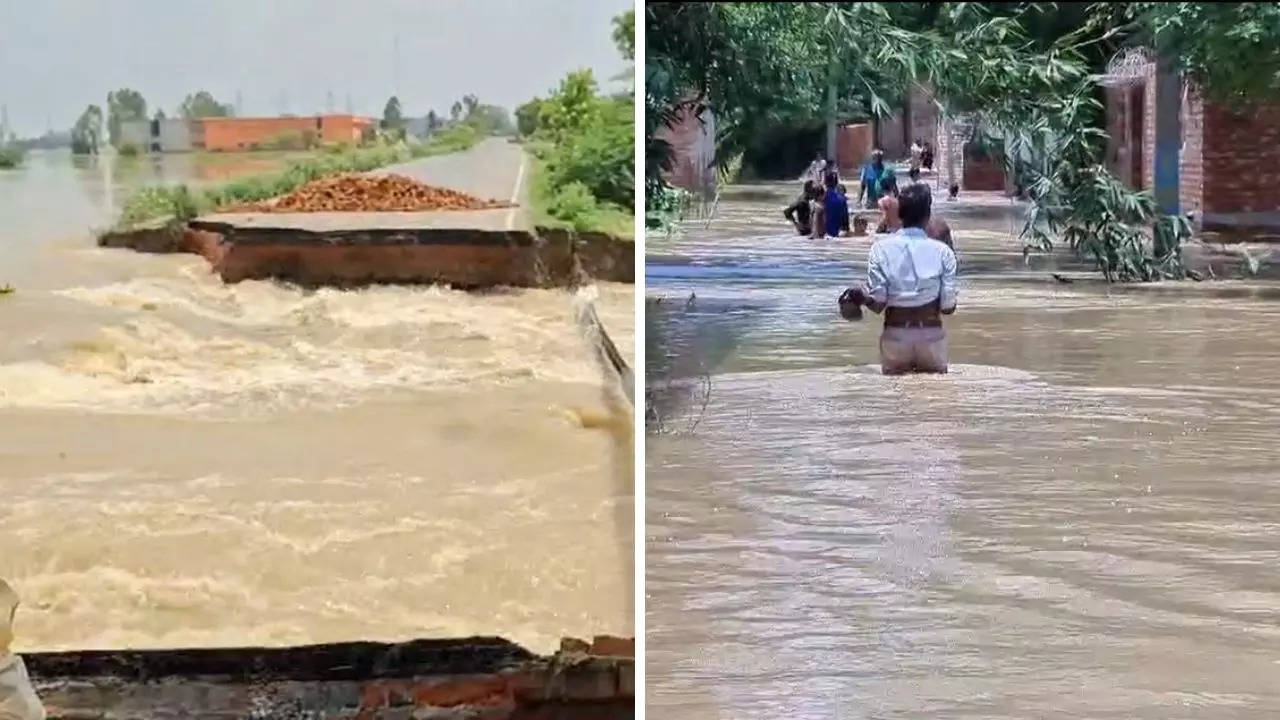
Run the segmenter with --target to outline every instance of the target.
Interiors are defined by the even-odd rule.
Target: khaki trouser
[[[912,372],[943,373],[948,372],[948,359],[946,335],[944,329],[940,327],[885,327],[880,338],[880,352],[882,371],[884,375],[894,375]]]

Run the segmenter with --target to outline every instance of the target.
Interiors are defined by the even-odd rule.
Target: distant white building
[[[426,138],[432,133],[428,123],[428,119],[425,115],[421,117],[411,117],[405,119],[405,126],[407,135],[419,138]]]
[[[130,143],[147,152],[185,152],[193,150],[198,144],[193,137],[197,134],[195,126],[199,124],[179,118],[170,119],[158,119],[121,122],[120,137],[121,144]]]

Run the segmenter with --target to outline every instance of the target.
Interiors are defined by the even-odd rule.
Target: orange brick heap
[[[319,212],[472,210],[511,207],[509,202],[482,199],[450,189],[434,187],[400,175],[371,176],[359,174],[342,174],[312,181],[283,196],[266,201],[238,206],[235,210],[257,212]]]

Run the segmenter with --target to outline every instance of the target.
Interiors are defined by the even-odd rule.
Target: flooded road
[[[17,650],[301,643],[499,634],[539,651],[552,650],[562,635],[630,634],[632,623],[632,439],[629,424],[608,423],[615,400],[573,312],[580,299],[567,291],[517,290],[472,294],[431,287],[375,287],[359,291],[307,290],[272,282],[220,283],[200,257],[98,249],[88,229],[107,225],[130,189],[155,180],[200,182],[269,169],[270,155],[243,166],[218,158],[214,170],[182,154],[142,159],[132,169],[73,161],[64,153],[33,153],[22,171],[0,174],[0,280],[18,291],[0,299],[0,573],[22,593]],[[606,284],[597,287],[599,315],[624,354],[633,355],[633,286]]]
[[[884,378],[878,372],[877,318],[847,324],[835,312],[838,292],[864,276],[868,238],[813,241],[788,234],[780,213],[794,187],[775,185],[730,190],[710,228],[691,222],[680,238],[648,238],[646,342],[654,415],[647,437],[647,699],[649,712],[665,718],[1273,718],[1280,712],[1280,421],[1280,331],[1280,287],[1239,282],[1123,287],[1051,281],[1043,259],[1026,268],[1009,217],[1009,200],[980,196],[940,208],[955,232],[961,274],[959,312],[948,320],[951,375]]]

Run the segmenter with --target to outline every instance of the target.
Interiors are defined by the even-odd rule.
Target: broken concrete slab
[[[98,718],[102,720],[129,720],[160,717],[226,718],[267,717],[356,717],[376,719],[419,717],[509,719],[591,717],[605,720],[634,717],[634,656],[615,654],[605,657],[586,652],[562,652],[543,658],[501,638],[478,637],[453,640],[418,640],[402,643],[357,642],[285,648],[234,648],[33,653],[25,655],[34,684],[51,718]],[[628,647],[625,639],[616,639],[611,650],[618,654]]]
[[[98,241],[102,247],[130,248],[144,252],[187,252],[204,255],[226,283],[249,279],[278,279],[306,286],[357,286],[382,283],[431,283],[471,289],[499,286],[530,287],[573,286],[588,278],[619,282],[635,282],[634,242],[598,233],[578,234],[560,230],[509,230],[505,209],[494,210],[409,213],[230,213],[205,216],[179,226],[172,223],[104,234]]]

